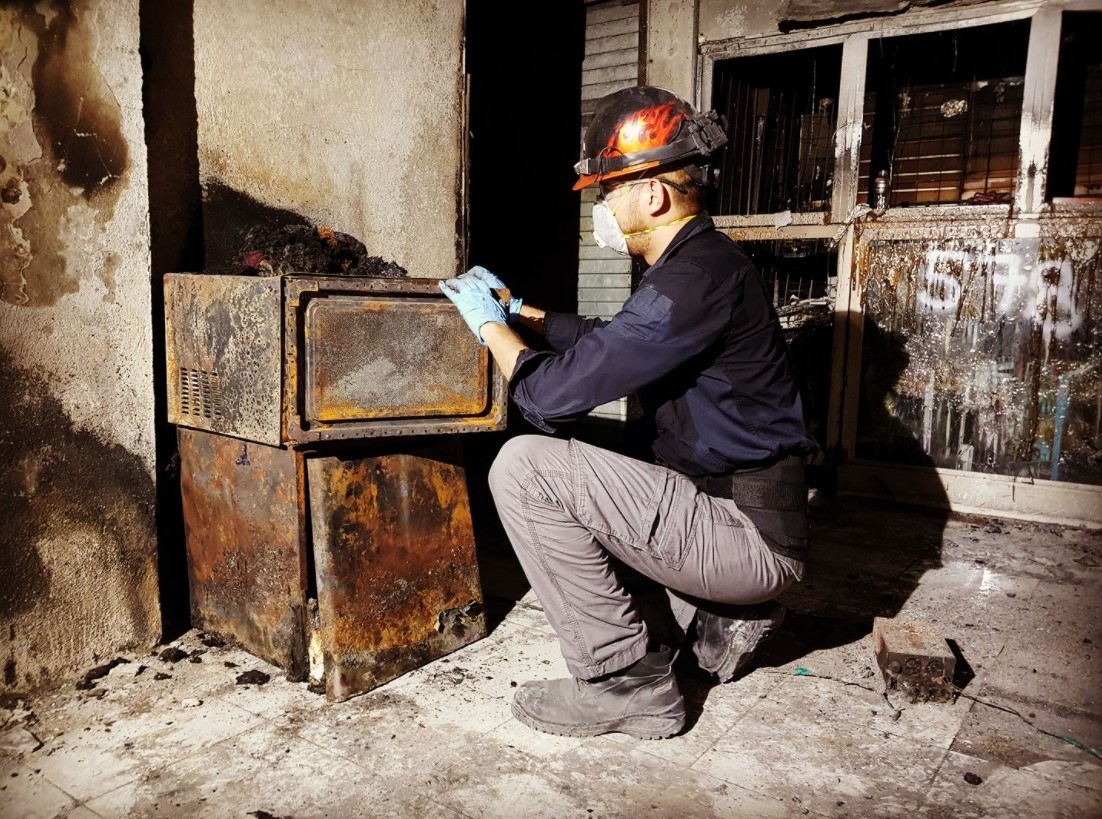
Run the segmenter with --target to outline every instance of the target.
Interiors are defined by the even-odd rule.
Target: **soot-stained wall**
[[[974,240],[869,241],[862,246],[860,275],[865,302],[864,311],[885,333],[900,337],[903,360],[888,355],[879,340],[865,342],[863,397],[877,396],[876,402],[863,401],[858,416],[857,457],[908,464],[908,451],[918,444],[923,458],[947,469],[1094,485],[1102,485],[1102,461],[1098,447],[1102,359],[1098,315],[1102,305],[1102,243],[1095,237]],[[897,370],[890,384],[879,384],[883,371]],[[886,366],[886,358],[899,363]]]
[[[0,668],[0,690],[27,690],[76,676],[90,665],[126,648],[154,645],[161,635],[157,580],[148,209],[142,111],[137,0],[48,0],[40,3],[0,3],[0,385]]]
[[[195,80],[200,171],[204,192],[204,230],[208,267],[231,262],[218,251],[235,245],[225,207],[227,191],[361,240],[371,254],[399,264],[413,277],[439,278],[454,275],[463,256],[464,79],[462,59],[464,0],[433,0],[301,3],[294,0],[194,0]]]

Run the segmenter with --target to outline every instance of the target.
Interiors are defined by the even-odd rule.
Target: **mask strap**
[[[655,226],[639,231],[624,234],[625,238],[628,238],[647,234],[666,227],[680,224],[689,220],[697,214],[690,214],[685,216],[664,224]]]
[[[606,199],[606,204],[609,208],[610,214],[615,217],[616,208],[618,207],[619,203],[625,200],[631,195],[630,192],[626,192],[618,198],[615,205],[608,205],[607,200]],[[651,179],[642,179],[638,180],[632,180],[625,183],[620,188],[626,188],[638,186],[640,184],[648,183]]]

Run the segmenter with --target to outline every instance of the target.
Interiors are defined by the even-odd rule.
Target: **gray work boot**
[[[786,606],[774,601],[769,601],[750,606],[732,606],[729,611],[734,617],[726,617],[699,609],[696,616],[696,639],[693,650],[702,669],[715,675],[721,683],[729,681],[750,663],[758,647],[775,634],[786,613]]]
[[[586,737],[612,732],[622,732],[641,739],[659,739],[673,736],[683,728],[686,714],[683,700],[672,667],[677,652],[667,648],[649,653],[625,670],[591,681],[574,678],[526,682],[517,689],[512,704],[512,713],[519,721],[539,731],[563,736]]]

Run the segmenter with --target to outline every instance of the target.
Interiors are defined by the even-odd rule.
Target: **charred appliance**
[[[176,273],[165,278],[168,421],[177,425],[193,626],[236,641],[252,653],[285,669],[290,680],[310,680],[335,701],[360,693],[484,636],[486,631],[462,454],[456,434],[505,428],[506,383],[484,347],[475,344],[459,314],[438,289],[436,280],[295,274],[267,276]]]

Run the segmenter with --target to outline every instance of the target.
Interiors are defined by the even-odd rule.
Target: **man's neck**
[[[643,256],[648,265],[653,265],[665,252],[675,237],[688,220],[698,214],[687,214],[657,228],[647,236],[648,241]]]

